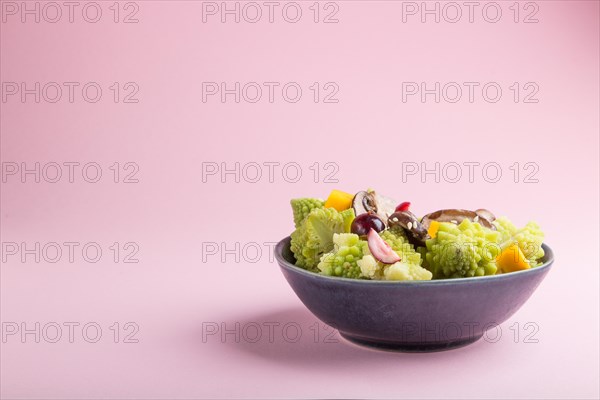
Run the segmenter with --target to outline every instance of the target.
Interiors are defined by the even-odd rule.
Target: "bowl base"
[[[400,352],[423,353],[428,352],[436,352],[450,350],[466,346],[475,342],[480,339],[483,335],[450,341],[431,342],[419,343],[395,342],[385,342],[362,338],[350,335],[350,334],[339,332],[342,337],[352,343],[361,346],[367,347],[373,349],[389,351]]]

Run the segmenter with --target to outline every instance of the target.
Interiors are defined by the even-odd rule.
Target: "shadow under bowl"
[[[294,291],[307,308],[320,320],[338,330],[341,336],[354,343],[381,349],[414,352],[426,352],[446,350],[468,345],[480,339],[486,331],[506,321],[527,301],[548,272],[554,260],[552,250],[544,244],[545,255],[541,266],[522,271],[490,276],[455,279],[445,279],[426,281],[381,281],[352,279],[326,276],[314,273],[295,266],[295,258],[290,249],[290,237],[278,242],[274,252],[284,276]]]

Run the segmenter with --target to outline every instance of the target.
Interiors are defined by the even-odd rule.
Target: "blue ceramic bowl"
[[[275,249],[275,256],[286,279],[294,291],[307,308],[320,320],[337,329],[344,338],[357,344],[391,350],[421,352],[446,350],[467,345],[480,339],[486,331],[506,321],[524,304],[547,274],[553,262],[553,254],[549,246],[543,245],[545,253],[543,265],[527,270],[505,274],[481,277],[404,282],[359,280],[325,276],[307,271],[294,265],[295,260],[290,248],[290,237],[279,242]],[[490,340],[496,335],[490,332]]]

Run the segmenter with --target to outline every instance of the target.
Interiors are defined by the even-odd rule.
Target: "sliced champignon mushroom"
[[[491,223],[496,219],[493,213],[490,211],[486,209],[479,209],[475,210],[475,212],[479,217],[484,219],[486,220],[492,225]]]
[[[354,196],[352,204],[354,211],[357,216],[371,211],[375,213],[377,209],[374,196],[370,193],[365,191],[360,191]]]
[[[486,210],[480,209],[481,215],[474,211],[459,209],[444,209],[426,215],[422,218],[421,222],[425,229],[429,228],[431,221],[448,222],[456,224],[460,224],[465,219],[469,219],[470,221],[478,223],[484,227],[494,230],[496,229],[492,221],[488,219],[490,215],[494,218],[492,213]]]
[[[373,212],[383,221],[387,221],[389,216],[394,213],[396,203],[394,200],[378,194],[374,191],[361,191],[354,196],[352,204],[356,216],[364,213]]]
[[[399,211],[392,213],[388,220],[388,225],[391,227],[401,227],[405,231],[410,242],[415,245],[424,245],[426,240],[430,238],[428,234],[427,229],[412,212],[407,210],[405,211]]]
[[[397,205],[397,201],[388,197],[375,193],[376,200],[378,207],[378,213],[381,218],[386,222],[390,216],[394,213]]]

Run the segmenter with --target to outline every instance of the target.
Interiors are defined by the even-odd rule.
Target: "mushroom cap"
[[[380,195],[374,191],[360,191],[354,196],[352,204],[356,216],[364,213],[373,212],[383,221],[387,221],[390,215],[394,213],[396,203],[393,199]]]
[[[367,213],[371,211],[376,213],[376,206],[374,197],[369,193],[365,191],[361,191],[356,193],[353,199],[352,204],[356,216],[361,215],[359,214]]]
[[[415,245],[422,246],[424,245],[426,240],[430,238],[428,234],[427,229],[412,212],[407,210],[405,211],[398,211],[391,214],[388,220],[388,224],[391,228],[395,226],[400,227],[405,231],[410,242]]]
[[[491,223],[492,222],[496,219],[495,215],[490,211],[486,209],[479,209],[475,210],[475,212],[480,218],[484,218],[485,219]]]
[[[433,220],[440,222],[447,222],[459,224],[465,219],[468,219],[473,222],[477,222],[484,227],[495,230],[495,226],[492,222],[495,218],[493,214],[489,211],[484,209],[478,209],[477,211],[473,211],[461,209],[446,209],[433,212],[426,215],[422,218],[421,223],[427,230]]]

